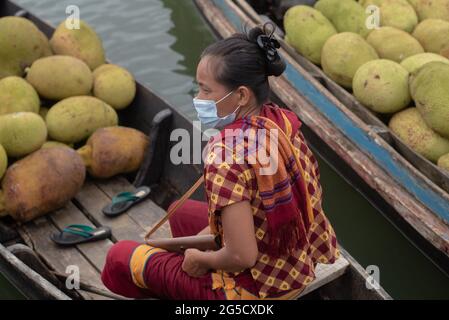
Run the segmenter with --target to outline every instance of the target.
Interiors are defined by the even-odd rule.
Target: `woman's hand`
[[[200,277],[204,275],[208,272],[208,268],[203,264],[201,259],[202,253],[200,250],[195,249],[191,248],[192,249],[187,249],[184,253],[184,258],[182,266],[182,270],[192,277]]]

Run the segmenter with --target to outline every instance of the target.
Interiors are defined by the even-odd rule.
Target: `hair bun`
[[[285,61],[282,58],[278,57],[280,58],[273,62],[268,63],[267,68],[267,76],[273,76],[278,77],[283,74],[286,69],[286,65]]]
[[[273,23],[267,22],[262,27],[258,26],[251,29],[247,34],[248,40],[258,45],[259,47],[264,53],[266,57],[266,76],[274,76],[278,77],[285,71],[286,67],[286,63],[279,54],[277,49],[279,49],[280,45],[278,41],[274,38],[274,34],[276,27]],[[271,26],[272,30],[271,30],[270,34],[267,34],[267,26]]]

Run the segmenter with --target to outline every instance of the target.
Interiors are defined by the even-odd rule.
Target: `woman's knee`
[[[132,254],[136,247],[140,245],[140,243],[133,241],[123,240],[125,241],[120,241],[114,244],[109,250],[106,259],[106,265],[115,266],[119,265],[128,264],[130,258]]]
[[[132,241],[120,241],[112,246],[109,250],[106,258],[105,265],[101,274],[101,278],[105,286],[109,288],[112,292],[116,288],[118,283],[124,283],[122,282],[132,281],[129,268],[129,262],[132,255],[136,247],[140,245],[138,242]]]

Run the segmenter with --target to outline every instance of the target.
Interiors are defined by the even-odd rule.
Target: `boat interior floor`
[[[101,281],[100,275],[103,268],[108,250],[115,242],[123,240],[131,240],[142,242],[147,230],[153,226],[165,215],[165,211],[149,198],[130,208],[126,213],[114,218],[109,218],[102,213],[102,208],[106,206],[117,193],[127,191],[132,192],[136,188],[124,177],[117,177],[107,180],[98,180],[88,179],[82,189],[74,199],[64,207],[52,213],[22,225],[18,229],[19,233],[25,244],[29,246],[51,272],[48,273],[69,276],[73,271],[72,266],[76,266],[79,271],[80,281],[100,290],[108,291]],[[51,234],[61,230],[70,224],[82,224],[94,227],[109,226],[113,232],[110,238],[94,242],[80,244],[73,247],[60,247],[49,238]],[[300,297],[307,295],[318,288],[327,284],[344,274],[349,265],[348,260],[342,255],[338,261],[331,265],[324,265],[318,264],[316,270],[316,279],[301,293]],[[85,299],[105,299],[105,295],[89,292],[82,288],[76,291],[76,296]],[[151,237],[155,238],[171,237],[171,232],[167,222]]]
[[[73,200],[64,207],[52,213],[22,225],[18,230],[25,243],[32,248],[35,252],[50,269],[58,274],[69,275],[72,271],[71,266],[79,267],[80,281],[102,289],[107,290],[101,282],[100,275],[105,263],[107,252],[114,243],[121,240],[132,240],[142,242],[147,230],[155,224],[165,215],[165,211],[149,199],[134,206],[125,213],[115,218],[109,218],[102,213],[102,208],[109,204],[114,196],[119,192],[132,191],[136,188],[123,177],[116,177],[108,180],[87,180],[82,189]],[[81,224],[96,227],[107,226],[111,228],[112,232],[111,238],[66,248],[57,245],[50,239],[50,235],[65,228],[66,226],[73,224]],[[166,223],[156,233],[153,237],[164,237],[171,236],[169,227]],[[100,297],[90,293],[80,292],[81,296],[86,299],[96,299]]]

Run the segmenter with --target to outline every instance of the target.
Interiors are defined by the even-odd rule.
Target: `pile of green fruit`
[[[318,0],[314,6],[299,5],[289,8],[284,17],[285,41],[311,62],[321,67],[326,75],[340,85],[353,93],[356,99],[365,106],[376,113],[385,115],[383,119],[389,119],[389,128],[406,144],[415,151],[445,169],[449,171],[449,0]]]
[[[21,221],[26,221],[56,209],[68,201],[77,193],[84,182],[86,170],[94,177],[104,178],[137,170],[143,159],[144,151],[148,144],[148,138],[142,133],[131,128],[120,127],[117,111],[128,107],[133,101],[136,94],[136,84],[132,75],[122,67],[106,63],[104,50],[101,39],[87,23],[79,21],[80,29],[69,29],[64,22],[59,25],[50,39],[32,22],[24,18],[8,16],[0,19],[0,183],[0,215],[9,214]],[[87,146],[75,152],[74,148],[87,142]]]

